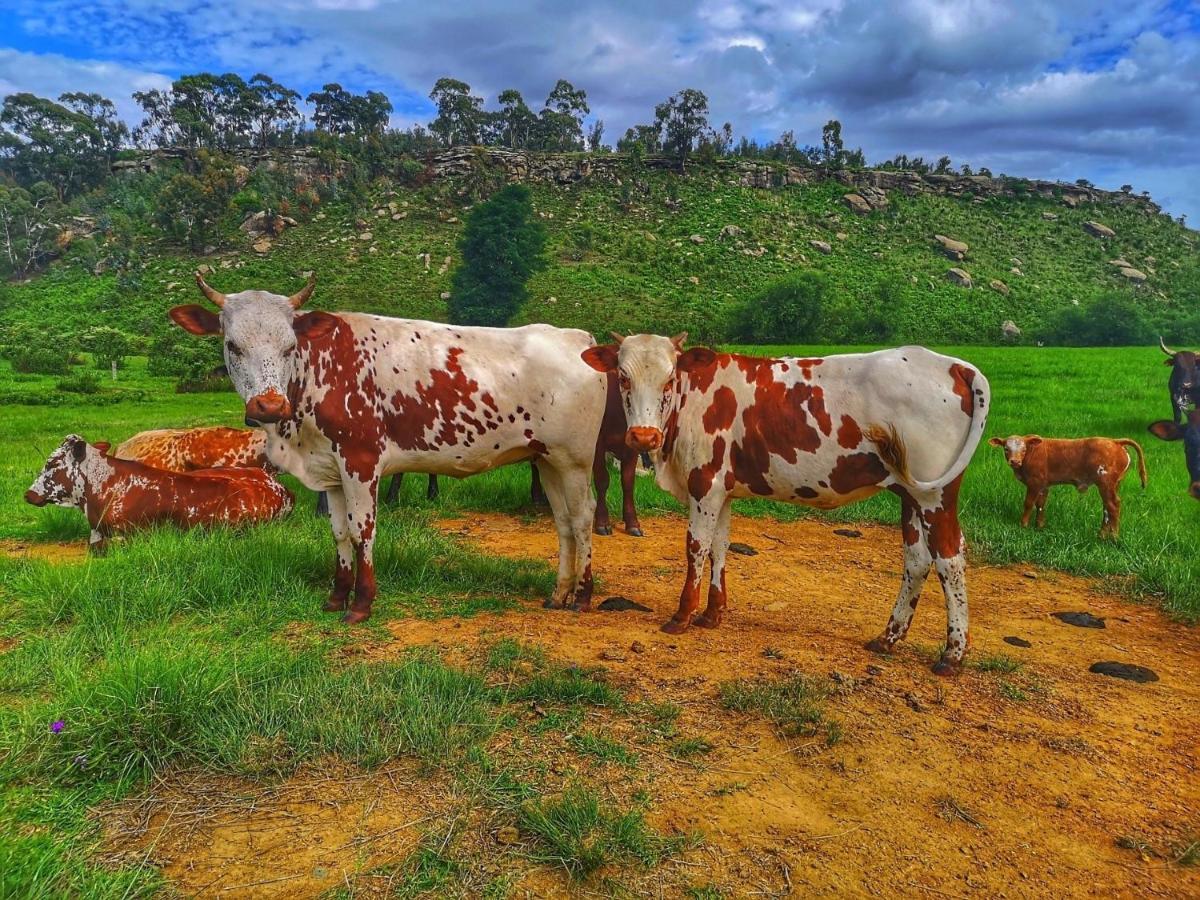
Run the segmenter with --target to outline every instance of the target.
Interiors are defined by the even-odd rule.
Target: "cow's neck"
[[[89,446],[85,459],[79,464],[79,476],[82,487],[81,495],[76,498],[76,504],[85,514],[94,529],[115,498],[115,487],[124,480],[124,475],[139,474],[148,467],[140,463],[108,457]]]

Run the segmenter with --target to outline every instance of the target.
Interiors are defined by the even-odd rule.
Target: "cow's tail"
[[[893,424],[869,426],[864,433],[865,437],[874,444],[882,462],[897,481],[906,488],[918,492],[926,492],[939,490],[960,476],[966,468],[982,439],[990,406],[990,386],[985,376],[976,369],[971,385],[973,393],[971,422],[958,456],[941,477],[931,481],[921,481],[914,478],[909,468],[907,448],[902,438]]]
[[[1144,453],[1139,443],[1131,439],[1122,439],[1115,440],[1117,444],[1127,447],[1132,447],[1137,451],[1138,461],[1138,473],[1143,490],[1147,485],[1147,472],[1144,460]]]

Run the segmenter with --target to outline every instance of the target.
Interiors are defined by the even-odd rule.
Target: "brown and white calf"
[[[1077,439],[1051,439],[1035,435],[1013,436],[1002,439],[997,437],[989,439],[989,445],[1003,447],[1006,459],[1016,478],[1027,486],[1021,522],[1022,527],[1028,526],[1033,510],[1037,511],[1036,526],[1041,529],[1045,524],[1045,509],[1049,487],[1056,485],[1074,485],[1082,494],[1095,484],[1100,494],[1104,510],[1099,536],[1118,536],[1121,504],[1119,493],[1120,482],[1133,462],[1125,447],[1132,447],[1137,451],[1139,474],[1143,489],[1148,483],[1142,448],[1132,439],[1112,439],[1100,437]]]
[[[554,593],[547,603],[589,609],[592,595],[591,530],[595,502],[588,483],[605,402],[604,379],[578,359],[594,342],[588,333],[536,324],[512,329],[457,326],[355,313],[298,312],[313,290],[314,281],[292,297],[254,290],[225,296],[196,277],[203,294],[220,310],[218,314],[196,304],[172,308],[171,319],[194,334],[221,334],[231,380],[245,402],[246,423],[266,430],[268,459],[312,489],[328,491],[337,558],[333,588],[325,609],[345,612],[345,622],[367,619],[377,592],[373,561],[378,480],[386,474],[413,471],[462,477],[523,460],[536,461],[559,534],[559,571]]]
[[[25,501],[37,507],[53,504],[81,509],[91,526],[91,548],[100,552],[109,536],[165,522],[183,528],[205,525],[233,525],[271,520],[284,516],[292,509],[293,499],[289,491],[261,468],[219,468],[183,473],[167,471],[141,463],[109,456],[107,443],[90,445],[77,435],[69,435],[49,457],[41,473],[25,494]]]
[[[817,358],[758,358],[698,348],[683,350],[685,336],[636,335],[583,352],[584,359],[600,371],[617,371],[629,426],[627,440],[633,448],[653,451],[657,482],[688,506],[687,571],[678,610],[662,629],[675,635],[692,624],[716,628],[726,607],[725,569],[732,498],[760,497],[832,509],[889,489],[901,498],[905,571],[892,614],[882,634],[866,645],[873,651],[886,652],[907,633],[927,571],[935,567],[943,588],[947,609],[947,647],[933,671],[946,675],[959,671],[969,641],[964,547],[956,509],[962,475],[981,438],[990,402],[989,384],[982,374],[964,362],[917,347]],[[696,617],[705,564],[712,558],[706,611]]]

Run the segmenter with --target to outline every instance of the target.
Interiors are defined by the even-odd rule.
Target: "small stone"
[[[625,661],[626,657],[625,654],[616,649],[606,648],[600,652],[600,659],[608,661]]]
[[[699,285],[700,281],[698,276],[693,275],[688,277],[688,282],[694,285]]]
[[[1028,640],[1015,636],[1007,636],[1003,638],[1004,642],[1010,645],[1023,648],[1029,648],[1033,645]]]
[[[1089,667],[1090,672],[1130,681],[1141,684],[1159,681],[1157,674],[1151,669],[1136,665],[1110,661],[1105,662],[1098,662]]]
[[[1084,221],[1083,226],[1084,230],[1095,237],[1104,238],[1110,238],[1115,237],[1115,231],[1109,227],[1100,223],[1092,221]]]
[[[1023,578],[1033,580],[1037,580],[1038,576],[1036,572],[1030,571],[1023,571],[1021,574]]]
[[[1064,623],[1079,627],[1102,629],[1106,627],[1104,619],[1085,612],[1055,612],[1050,614]]]
[[[630,646],[630,651],[639,654],[645,652],[645,646],[639,641],[634,640]]]
[[[814,239],[809,242],[811,246],[823,254],[828,254],[832,252],[832,246],[827,242]]]
[[[706,241],[703,236],[698,234],[693,234],[689,236],[689,241],[697,245],[702,244]]]
[[[495,836],[498,844],[505,845],[511,845],[517,843],[520,839],[520,834],[517,828],[512,826],[504,826],[497,831]]]
[[[911,692],[906,692],[904,696],[905,701],[910,708],[917,712],[922,713],[926,711],[926,707],[916,695]]]
[[[1137,269],[1130,267],[1124,267],[1119,269],[1119,273],[1127,279],[1136,283],[1142,283],[1146,281],[1148,276],[1143,272]]]
[[[404,211],[395,213],[390,217],[394,221],[398,221],[402,220],[406,218],[408,214]]]
[[[252,244],[252,249],[261,254],[266,253],[271,249],[272,245],[271,241],[265,238],[263,238],[256,241]]]
[[[848,234],[844,232],[835,232],[835,238],[840,241],[844,241],[848,239]]]
[[[883,674],[884,670],[879,666],[872,664],[866,665],[866,674],[873,676],[879,676]]]
[[[776,612],[784,610],[789,606],[786,601],[775,601],[765,606],[764,609],[769,612]]]
[[[207,264],[203,264],[198,266],[196,271],[202,275],[210,275],[213,271],[213,267]]]
[[[373,235],[371,231],[367,230],[362,232],[358,235],[359,239],[364,242],[373,240]]]
[[[989,287],[997,292],[1007,296],[1010,292],[1010,287],[1002,281],[998,279],[992,279],[989,283]]]
[[[731,542],[728,546],[729,551],[740,555],[751,556],[757,555],[758,551],[746,544],[738,542]]]

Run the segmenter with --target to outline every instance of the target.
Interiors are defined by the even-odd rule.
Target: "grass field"
[[[651,867],[704,837],[662,832],[647,824],[645,784],[635,763],[639,752],[692,752],[704,739],[677,731],[671,710],[627,699],[599,673],[562,667],[533,647],[507,642],[462,668],[424,652],[378,663],[343,653],[398,617],[471,616],[550,589],[554,577],[547,566],[490,558],[465,548],[427,527],[428,518],[463,508],[527,513],[528,471],[522,465],[461,483],[446,483],[439,503],[426,503],[422,478],[408,478],[400,508],[382,515],[377,552],[381,614],[359,633],[329,628],[302,642],[288,639],[289,625],[318,621],[333,555],[327,525],[312,514],[309,495],[289,520],[244,532],[155,532],[121,543],[105,558],[77,565],[0,557],[0,896],[134,897],[156,891],[161,881],[151,866],[94,866],[89,857],[98,829],[87,811],[177,768],[273,779],[331,755],[366,767],[408,756],[449,780],[469,803],[532,837],[521,864],[548,866],[581,880],[604,867]],[[1061,487],[1052,492],[1045,531],[1023,531],[1017,524],[1022,492],[997,449],[981,447],[962,488],[962,517],[974,560],[1019,561],[1106,578],[1132,597],[1151,600],[1184,621],[1200,619],[1200,580],[1193,542],[1200,506],[1187,496],[1182,449],[1151,439],[1145,425],[1168,412],[1165,371],[1158,349],[1096,350],[944,348],[979,365],[993,385],[993,411],[987,435],[1132,436],[1145,446],[1151,486],[1144,491],[1127,477],[1120,541],[1099,542],[1100,500]],[[126,398],[58,394],[51,379],[0,373],[0,397],[21,393],[64,398],[60,406],[0,405],[0,541],[28,544],[86,540],[86,526],[77,511],[33,509],[21,500],[46,456],[67,432],[115,442],[143,428],[240,422],[240,401],[232,394],[178,395],[135,360],[116,385]],[[412,890],[505,894],[502,876],[467,882],[450,825],[401,864],[399,882]],[[583,773],[546,764],[545,749],[569,730],[572,746],[594,763]],[[896,502],[888,495],[833,514],[840,519],[895,522]],[[643,514],[678,512],[678,505],[644,478],[637,492]],[[741,515],[792,517],[815,513],[776,504],[741,502]],[[548,714],[531,728],[515,713],[532,703]],[[497,746],[522,750],[500,758]]]

